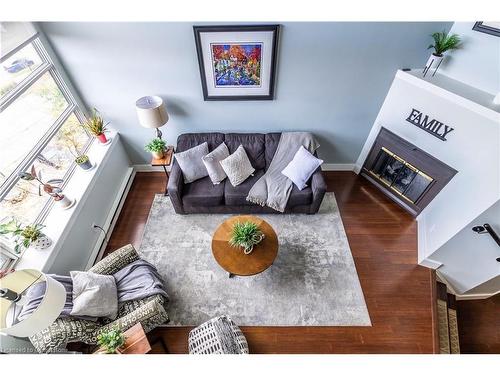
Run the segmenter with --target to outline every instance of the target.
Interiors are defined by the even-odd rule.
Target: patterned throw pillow
[[[179,165],[184,177],[184,183],[190,183],[194,181],[202,178],[208,176],[208,172],[203,162],[202,158],[209,153],[207,141],[197,146],[191,148],[183,152],[177,153],[174,154],[175,159]]]
[[[233,186],[237,186],[243,182],[251,175],[255,172],[242,145],[240,145],[235,152],[220,162],[221,165],[229,180]]]
[[[208,172],[208,174],[213,184],[218,184],[224,180],[227,176],[220,164],[220,162],[229,156],[229,151],[225,143],[223,142],[215,149],[207,155],[202,158],[204,164]]]

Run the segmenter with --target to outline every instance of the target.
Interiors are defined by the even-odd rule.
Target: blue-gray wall
[[[452,23],[437,22],[407,23],[284,23],[281,33],[277,74],[276,99],[272,101],[203,102],[198,64],[191,23],[57,23],[39,24],[87,105],[97,107],[122,135],[128,154],[134,164],[148,164],[149,156],[142,148],[153,135],[153,131],[139,127],[134,105],[136,99],[145,95],[155,94],[164,97],[171,118],[164,131],[165,139],[172,144],[180,133],[198,131],[248,132],[255,131],[309,130],[317,134],[322,144],[320,155],[328,163],[355,163],[398,67],[423,67],[429,54],[427,50],[432,32],[451,28]]]

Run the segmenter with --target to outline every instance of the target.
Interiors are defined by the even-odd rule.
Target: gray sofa
[[[182,172],[174,157],[167,188],[176,213],[180,214],[199,213],[280,213],[268,207],[264,207],[248,202],[246,198],[251,187],[265,172],[269,166],[278,146],[281,133],[269,133],[265,134],[255,133],[188,133],[178,136],[176,152],[181,152],[205,142],[208,143],[209,151],[211,151],[224,141],[232,154],[240,144],[242,144],[256,172],[240,185],[233,187],[227,179],[217,185],[213,185],[208,176],[188,184],[184,184]],[[312,176],[306,188],[301,191],[294,185],[284,213],[297,213],[312,214],[317,213],[327,188],[320,167]]]

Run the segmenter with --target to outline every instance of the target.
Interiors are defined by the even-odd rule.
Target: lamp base
[[[162,133],[160,129],[158,128],[154,129],[156,130],[156,137],[160,139],[162,139]]]

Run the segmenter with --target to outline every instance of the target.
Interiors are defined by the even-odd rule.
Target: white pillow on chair
[[[289,178],[296,185],[299,190],[303,190],[307,185],[306,183],[319,166],[323,163],[323,160],[317,158],[302,146],[301,145],[291,162],[283,169],[282,174]]]

